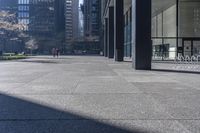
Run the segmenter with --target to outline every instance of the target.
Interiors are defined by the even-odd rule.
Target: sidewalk
[[[200,133],[200,74],[192,74],[152,71],[136,71],[131,68],[131,63],[127,62],[118,63],[103,57],[82,56],[65,56],[58,59],[54,59],[48,56],[44,57],[43,56],[19,61],[5,62],[0,62],[0,132],[3,133]]]

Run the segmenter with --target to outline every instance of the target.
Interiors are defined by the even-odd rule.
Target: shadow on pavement
[[[30,63],[34,63],[47,64],[58,64],[58,62],[49,60],[19,60],[16,62],[21,62]]]
[[[4,94],[0,94],[0,132],[3,133],[148,133],[147,131],[143,131],[138,129],[133,130],[123,129],[119,127],[115,126],[111,124],[107,124],[104,122],[100,122],[96,120],[68,112],[61,111],[47,106],[31,102],[27,100],[22,100],[21,98],[17,98],[12,96],[9,96]]]

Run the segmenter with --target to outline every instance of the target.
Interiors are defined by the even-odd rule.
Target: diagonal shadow
[[[91,118],[87,118],[83,116],[71,113],[72,112],[66,112],[35,103],[25,100],[20,99],[15,97],[6,95],[4,94],[0,94],[0,133],[148,133],[147,131],[143,131],[138,129],[133,130],[123,129],[119,127],[109,124],[104,123],[106,122],[100,122]]]

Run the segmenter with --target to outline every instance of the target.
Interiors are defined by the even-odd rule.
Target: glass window
[[[175,59],[176,55],[176,53],[177,47],[176,49],[177,43],[177,12],[176,14],[177,10],[176,0],[169,0],[165,1],[161,0],[152,0],[152,31],[153,51],[153,59],[160,60],[171,60]]]
[[[29,4],[29,0],[18,0],[18,4]]]
[[[198,0],[179,0],[179,36],[182,37],[200,37],[200,1]]]

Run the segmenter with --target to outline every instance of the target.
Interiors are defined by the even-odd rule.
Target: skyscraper
[[[18,10],[17,9],[17,0],[0,0],[0,10],[14,11]]]
[[[30,0],[30,20],[29,29],[29,33],[34,36],[47,37],[53,36],[55,32],[55,20],[56,22],[55,15],[55,0],[42,0],[44,1],[38,0]]]
[[[100,30],[100,26],[101,22],[100,23],[101,17],[101,1],[99,0],[84,0],[83,8],[84,20],[84,35],[88,40],[93,41],[91,40],[98,41],[99,41]]]
[[[29,14],[30,9],[29,6],[29,0],[18,0],[18,23],[26,25],[25,26],[23,30],[26,31],[28,31],[28,26],[30,21],[29,20],[30,15]]]
[[[19,39],[17,35],[20,35],[15,33],[13,29],[11,30],[6,30],[6,29],[1,27],[1,24],[0,26],[0,51],[7,52],[22,52],[24,50],[24,46],[20,39]],[[15,24],[18,22],[17,15],[18,17],[18,0],[0,0],[0,11],[5,11],[9,13],[7,14],[12,14],[12,16],[14,16],[7,20],[6,21],[10,23]]]
[[[65,28],[64,9],[64,0],[30,0],[29,3],[29,21],[30,21],[28,26],[29,30],[28,31],[30,36],[32,36],[38,40],[39,46],[39,53],[49,54],[50,53],[52,48],[54,47],[58,47],[61,48],[62,46],[64,36],[62,36],[62,31],[63,33]]]
[[[81,4],[79,7],[79,37],[80,39],[83,38],[84,34],[84,26],[83,13],[81,9]]]
[[[79,0],[65,0],[65,27],[66,39],[66,43],[68,43],[68,44],[73,42],[73,41],[79,37]]]
[[[56,32],[65,32],[65,0],[56,0],[55,3],[55,15],[56,23],[55,21],[56,28]]]

